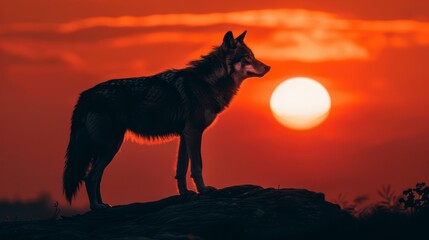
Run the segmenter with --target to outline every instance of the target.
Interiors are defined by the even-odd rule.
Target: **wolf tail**
[[[65,159],[65,164],[63,178],[63,193],[65,194],[67,201],[71,204],[73,198],[76,194],[85,178],[88,169],[93,157],[90,145],[90,138],[85,125],[85,120],[88,112],[83,108],[83,104],[79,101],[76,105],[73,114],[71,124],[71,130],[70,139],[66,153]]]

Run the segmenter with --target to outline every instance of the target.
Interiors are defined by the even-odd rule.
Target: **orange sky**
[[[42,191],[50,192],[55,199],[65,202],[61,194],[61,177],[72,109],[80,92],[100,82],[113,78],[148,75],[170,68],[179,68],[219,44],[226,30],[232,30],[237,34],[248,29],[246,41],[260,59],[273,67],[265,78],[247,80],[228,110],[221,114],[215,125],[206,131],[203,143],[204,172],[207,183],[218,187],[249,183],[270,187],[296,187],[325,192],[330,200],[342,193],[351,197],[361,194],[371,194],[384,185],[390,184],[399,191],[418,181],[429,181],[429,96],[426,92],[429,87],[429,3],[423,0],[403,1],[299,1],[218,1],[212,5],[193,1],[179,2],[153,1],[94,1],[50,0],[30,1],[17,0],[0,2],[0,108],[0,198],[32,198]],[[107,203],[116,204],[152,200],[176,194],[174,169],[177,145],[176,140],[164,144],[146,146],[127,142],[109,167],[103,180],[103,195]],[[284,80],[296,76],[311,77],[321,82],[331,94],[333,107],[330,115],[322,125],[307,131],[292,131],[276,122],[269,108],[270,95],[276,86]],[[78,206],[86,204],[86,194],[81,191],[76,202]]]

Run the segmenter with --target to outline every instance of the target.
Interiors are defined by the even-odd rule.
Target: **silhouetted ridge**
[[[173,196],[157,201],[145,203],[137,203],[89,212],[85,214],[61,220],[48,222],[41,221],[37,222],[5,223],[0,225],[0,238],[15,238],[21,236],[58,239],[78,239],[90,236],[95,238],[108,239],[145,237],[149,239],[282,239],[295,236],[305,237],[318,236],[322,234],[338,233],[336,229],[341,228],[352,221],[352,217],[342,210],[336,205],[325,201],[323,194],[301,189],[282,189],[264,188],[252,185],[243,185],[224,188],[205,195],[195,196],[191,199],[185,199],[179,196]]]

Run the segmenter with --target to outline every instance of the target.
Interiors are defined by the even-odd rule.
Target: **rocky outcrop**
[[[324,200],[323,194],[301,189],[282,189],[264,188],[252,185],[243,185],[224,188],[204,195],[185,198],[174,196],[153,202],[131,204],[98,211],[92,211],[85,214],[57,220],[22,222],[12,222],[0,224],[0,239],[81,239],[85,238],[96,239],[297,239],[319,237],[338,237],[342,229],[351,225],[353,218],[343,211],[336,205]]]

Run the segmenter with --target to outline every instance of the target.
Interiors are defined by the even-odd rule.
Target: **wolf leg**
[[[93,169],[90,174],[93,173],[93,176],[94,175],[92,180],[89,184],[91,192],[92,197],[93,197],[93,193],[95,190],[95,201],[91,201],[91,196],[90,199],[90,206],[92,210],[97,209],[104,208],[108,208],[111,206],[110,205],[103,202],[102,199],[100,187],[101,187],[101,182],[104,171],[107,166],[111,161],[112,160],[114,155],[110,157],[105,157],[97,159],[99,162],[95,164]],[[95,185],[95,189],[93,189],[93,185]],[[90,194],[88,191],[88,196],[90,196]]]
[[[104,147],[104,150],[102,155],[97,159],[95,159],[99,161],[95,163],[96,179],[96,200],[98,205],[101,205],[101,208],[108,208],[111,206],[110,205],[103,202],[101,194],[101,182],[103,174],[105,169],[108,165],[113,159],[122,144],[123,140],[123,133],[111,138],[111,142]],[[98,206],[94,207],[98,209]]]
[[[108,207],[98,202],[97,195],[97,186],[99,185],[99,181],[98,180],[100,179],[105,166],[100,165],[100,158],[96,158],[94,163],[89,174],[87,176],[85,180],[85,183],[90,205],[91,210],[95,210],[100,209]]]
[[[101,194],[101,182],[104,171],[104,169],[101,174],[100,179],[98,181],[96,190],[97,198],[97,202],[100,204],[105,206],[109,208],[110,207],[112,207],[108,204],[103,202]]]
[[[181,135],[178,154],[176,173],[177,184],[180,195],[184,196],[191,195],[196,195],[196,193],[187,189],[186,177],[189,164],[189,157],[186,148],[186,144],[185,137]]]
[[[179,192],[181,195],[187,193],[186,175],[189,163],[189,158],[186,149],[186,143],[184,137],[181,137],[180,140],[178,155],[177,163],[176,174],[175,178],[177,179],[177,184]]]
[[[87,125],[95,155],[91,169],[85,180],[85,183],[90,204],[92,210],[110,207],[102,202],[100,188],[102,176],[105,169],[115,156],[121,145],[124,137],[125,130],[120,127],[108,116],[99,114],[91,114],[89,116]]]
[[[191,162],[191,176],[193,179],[199,193],[202,194],[215,190],[215,187],[205,186],[202,174],[202,163],[201,150],[202,132],[193,130],[184,133],[186,142],[187,150],[190,156]]]
[[[106,167],[110,163],[117,152],[119,148],[114,148],[109,151],[104,153],[96,158],[92,168],[85,181],[86,186],[89,199],[90,203],[90,208],[93,210],[99,209],[111,207],[109,206],[111,205],[103,203],[100,188],[102,176]]]

